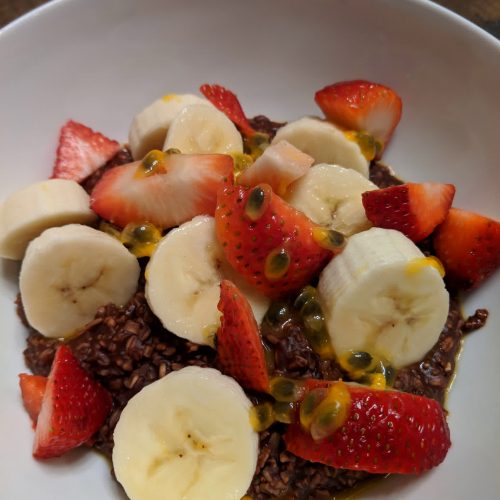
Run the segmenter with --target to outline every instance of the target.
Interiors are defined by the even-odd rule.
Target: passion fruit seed
[[[364,157],[369,161],[373,160],[379,152],[381,148],[381,144],[376,141],[373,136],[364,131],[346,131],[345,134],[346,138],[352,141],[357,143]]]
[[[322,227],[318,226],[313,228],[312,233],[313,238],[317,244],[321,247],[331,251],[336,254],[340,252],[344,247],[346,243],[346,240],[343,234],[337,231]]]
[[[177,148],[170,148],[163,152],[167,155],[177,154],[181,154],[181,151]]]
[[[146,154],[142,161],[137,169],[135,176],[137,178],[143,178],[162,173],[166,173],[165,157],[164,153],[159,150],[152,150]]]
[[[349,391],[345,383],[339,381],[334,383],[328,390],[326,397],[319,404],[313,414],[309,430],[312,438],[316,441],[321,440],[331,435],[343,425],[347,418],[351,403],[351,399]]]
[[[309,285],[304,287],[299,294],[295,300],[293,305],[295,309],[301,311],[305,304],[312,299],[316,299],[317,295],[317,292],[315,288]]]
[[[272,404],[268,402],[254,406],[250,410],[250,422],[253,428],[257,432],[261,432],[265,430],[271,426],[275,421],[274,410]]]
[[[265,266],[264,273],[266,278],[271,281],[275,281],[281,279],[287,272],[291,262],[291,258],[287,250],[282,247],[278,247],[270,252],[266,258],[265,262]]]
[[[248,197],[245,205],[244,212],[247,218],[253,222],[255,222],[263,216],[267,209],[269,205],[271,197],[270,187],[266,185],[254,187]]]
[[[121,240],[121,230],[117,227],[110,223],[103,220],[102,219],[99,225],[99,230],[119,240]]]
[[[334,357],[334,352],[330,337],[327,330],[324,316],[320,304],[315,298],[311,298],[301,307],[301,314],[305,329],[305,335],[312,349],[323,358],[330,359]]]
[[[373,358],[371,354],[367,352],[363,351],[353,351],[347,359],[347,363],[351,369],[361,369],[365,370],[371,365]]]
[[[303,400],[300,405],[299,414],[300,423],[305,430],[309,430],[314,412],[321,402],[325,399],[328,392],[327,388],[317,388],[308,392],[305,396]]]
[[[270,144],[270,139],[269,135],[261,132],[257,132],[249,137],[244,137],[244,141],[245,149],[254,160],[258,158],[265,150]]]
[[[276,421],[283,423],[288,424],[292,423],[293,419],[294,409],[294,403],[290,402],[286,402],[276,401],[273,406]]]
[[[252,164],[254,160],[250,155],[243,153],[232,153],[231,156],[233,159],[233,171],[235,179],[237,179],[239,175],[243,172]]]
[[[130,223],[121,231],[120,240],[136,257],[150,257],[155,249],[162,236],[160,231],[153,224],[149,223],[137,224],[139,223]]]
[[[302,382],[288,378],[279,376],[271,379],[270,382],[270,393],[277,401],[284,402],[296,402],[304,395],[305,387]]]
[[[289,307],[287,303],[283,301],[276,301],[272,302],[265,315],[264,320],[266,323],[273,327],[279,327],[283,326],[286,322],[290,320],[290,311]]]
[[[379,359],[372,373],[384,375],[385,380],[387,385],[391,386],[394,384],[396,373],[395,369],[389,364],[389,362],[383,359]]]

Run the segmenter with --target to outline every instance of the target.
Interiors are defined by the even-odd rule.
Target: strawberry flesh
[[[241,131],[245,136],[249,137],[253,136],[256,132],[251,126],[246,116],[236,95],[231,91],[220,85],[214,84],[202,84],[200,88],[201,93],[218,109],[224,113]]]
[[[269,385],[269,378],[264,351],[258,327],[251,308],[246,298],[231,281],[225,280],[221,282],[221,294],[218,309],[222,312],[221,325],[217,333],[216,343],[218,362],[222,372],[236,379],[244,388],[264,392],[268,391]]]
[[[136,174],[141,165],[140,161],[114,168],[106,172],[94,189],[91,195],[91,208],[101,217],[119,226],[123,227],[132,222],[136,223],[151,222],[159,228],[164,229],[176,226],[191,219],[195,216],[204,214],[213,215],[215,210],[217,192],[224,183],[232,181],[233,171],[233,161],[230,156],[218,154],[197,155],[167,154],[165,172],[138,178]]]
[[[351,399],[351,406],[346,420],[342,426],[332,434],[316,442],[300,423],[294,423],[289,426],[284,437],[287,449],[294,454],[309,461],[322,463],[332,467],[379,473],[418,474],[438,465],[443,461],[451,444],[449,430],[443,410],[437,401],[427,398],[397,391],[370,389],[362,386],[347,384]],[[309,380],[308,390],[318,387],[328,387],[333,382]]]
[[[319,246],[313,237],[313,230],[316,226],[303,213],[296,210],[273,193],[269,185],[261,184],[251,189],[244,186],[227,186],[218,193],[215,216],[217,237],[228,261],[241,276],[267,296],[276,298],[298,290],[307,284],[322,268],[332,256],[332,252]],[[250,219],[246,212],[247,203],[254,190],[260,190],[265,193],[264,210],[257,220]],[[288,257],[289,264],[285,273],[277,277],[266,276],[266,261],[281,251],[277,258]]]
[[[82,368],[67,346],[63,345],[57,349],[44,394],[36,428],[33,456],[39,459],[45,459],[60,456],[72,449],[77,447],[89,440],[94,433],[100,428],[112,407],[111,395]]]
[[[457,208],[451,208],[446,218],[436,231],[433,239],[435,254],[443,263],[446,273],[445,279],[452,288],[468,289],[475,288],[495,271],[500,265],[500,222],[478,214]]]
[[[120,149],[119,143],[106,137],[102,134],[94,131],[88,127],[80,123],[70,120],[61,128],[58,147],[56,157],[52,178],[57,178],[73,180],[77,182],[82,181],[111,159]]]
[[[46,389],[47,377],[22,373],[23,374],[19,374],[19,382],[24,406],[28,413],[34,425],[36,424],[42,403],[43,397]]]
[[[413,241],[418,242],[429,236],[436,227],[443,222],[451,206],[455,192],[455,188],[452,184],[429,183],[409,183],[362,193],[362,199],[367,217],[374,226],[389,229],[394,229],[400,231]]]
[[[350,130],[365,131],[374,137],[380,144],[382,150],[388,142],[401,118],[402,110],[402,100],[391,88],[380,84],[362,80],[340,82],[327,86],[315,93],[315,101],[329,120],[340,126]]]

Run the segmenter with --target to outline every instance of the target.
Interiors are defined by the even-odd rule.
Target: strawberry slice
[[[234,378],[245,388],[263,392],[267,392],[269,388],[269,378],[264,350],[256,321],[247,299],[231,281],[223,280],[220,285],[221,293],[218,308],[222,314],[220,327],[217,333],[216,343],[218,363],[224,373]]]
[[[197,215],[206,214],[213,215],[215,210],[217,191],[226,182],[232,180],[233,170],[233,161],[230,156],[217,154],[198,155],[164,154],[159,151],[155,151],[148,154],[142,162],[135,162],[109,170],[96,185],[91,195],[91,208],[103,218],[121,227],[133,222],[139,223],[148,221],[163,229],[173,227],[189,220]],[[157,160],[150,160],[156,155]]]
[[[19,374],[19,382],[24,406],[28,413],[34,425],[36,424],[42,403],[42,400],[46,389],[47,377],[21,373],[23,374]]]
[[[80,123],[70,120],[61,128],[58,147],[52,177],[73,180],[79,183],[106,163],[119,151],[120,147],[119,143],[106,137],[102,134],[94,131],[88,127]]]
[[[417,474],[436,466],[443,461],[451,444],[449,430],[444,413],[439,403],[432,399],[392,390],[376,390],[353,384],[344,384],[349,392],[350,402],[346,418],[341,426],[330,435],[319,440],[315,441],[307,430],[298,422],[291,424],[288,428],[284,438],[288,450],[299,457],[314,462],[319,462],[333,467],[379,473]],[[330,387],[333,382],[309,380],[308,390],[319,387]],[[328,422],[326,413],[322,422]]]
[[[343,238],[337,233],[318,227],[302,213],[290,206],[274,193],[268,184],[260,184],[253,188],[242,186],[230,186],[220,191],[217,198],[217,207],[215,215],[217,237],[223,248],[227,260],[247,281],[269,297],[276,298],[297,290],[309,283],[312,277],[316,275],[332,256],[332,252],[339,252],[343,244]]]
[[[436,256],[441,260],[446,271],[446,277],[447,283],[456,288],[469,289],[476,287],[500,266],[500,222],[475,213],[456,208],[451,208],[444,222],[437,229],[433,239]]]
[[[245,136],[249,137],[253,136],[256,132],[251,126],[246,116],[236,95],[231,91],[222,86],[215,84],[202,84],[200,88],[201,93],[218,109],[224,113],[241,131]]]
[[[327,86],[315,93],[315,100],[325,115],[327,119],[342,127],[352,130],[363,131],[373,136],[380,146],[378,158],[389,141],[401,117],[402,111],[402,102],[400,97],[389,87],[379,84],[362,80],[340,82]]]
[[[374,226],[389,229],[394,229],[400,231],[413,241],[418,242],[430,235],[435,228],[443,222],[451,206],[455,192],[455,188],[452,184],[429,183],[409,183],[362,193],[362,199],[367,217]]]
[[[36,428],[33,454],[35,458],[44,459],[59,456],[87,441],[102,425],[112,406],[111,396],[99,383],[92,379],[80,365],[67,346],[63,345],[57,349],[47,383],[46,390],[44,394]]]

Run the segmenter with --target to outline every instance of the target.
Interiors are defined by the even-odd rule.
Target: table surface
[[[444,6],[470,20],[500,39],[500,0],[434,0],[438,3]],[[0,0],[0,28],[13,20],[37,6],[47,2],[47,0]]]

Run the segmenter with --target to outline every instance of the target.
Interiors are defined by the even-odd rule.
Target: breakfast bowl
[[[454,206],[499,219],[500,207],[496,191],[500,183],[497,148],[498,120],[495,114],[500,104],[500,42],[465,20],[431,2],[414,0],[312,0],[240,1],[120,0],[55,0],[0,30],[0,107],[2,114],[0,145],[4,165],[0,173],[0,200],[13,191],[51,176],[60,126],[72,118],[125,143],[132,116],[162,95],[174,93],[195,93],[204,82],[217,82],[236,92],[248,116],[263,114],[281,122],[321,113],[314,103],[314,93],[325,85],[344,80],[365,79],[395,88],[403,103],[402,119],[384,155],[384,163],[390,165],[399,177],[407,181],[453,183],[456,187]],[[500,375],[497,359],[500,348],[498,304],[500,281],[498,274],[462,298],[465,317],[479,308],[490,310],[485,327],[465,337],[454,380],[446,401],[452,446],[444,462],[434,470],[418,476],[392,476],[369,485],[356,495],[365,499],[388,498],[495,498],[500,490],[497,451],[500,447],[500,424],[495,409],[500,407],[500,394],[491,385]],[[110,463],[96,453],[80,449],[48,462],[36,461],[31,454],[33,432],[22,405],[17,374],[27,371],[22,354],[26,344],[26,331],[16,315],[19,263],[2,259],[0,310],[2,314],[1,387],[2,466],[0,480],[5,498],[64,498],[70,490],[72,498],[126,498],[110,473]]]

